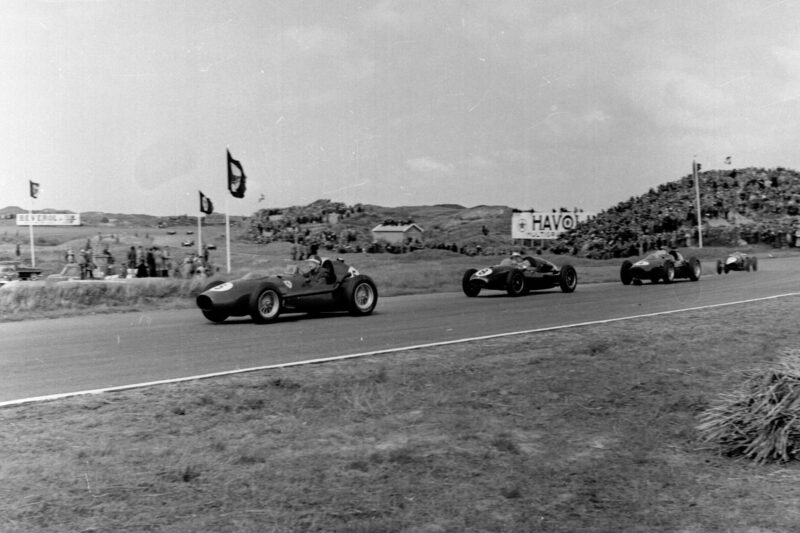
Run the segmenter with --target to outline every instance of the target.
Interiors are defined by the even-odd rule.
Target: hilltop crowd
[[[702,172],[699,177],[704,244],[735,245],[763,243],[779,246],[800,246],[800,174],[779,168],[774,170],[752,169]],[[591,220],[580,224],[561,238],[552,243],[551,251],[595,258],[623,257],[643,253],[653,248],[692,246],[698,244],[696,197],[693,177],[689,175],[679,180],[661,185],[638,198],[632,198],[600,213]]]

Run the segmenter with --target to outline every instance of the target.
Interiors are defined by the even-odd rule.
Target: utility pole
[[[701,213],[701,207],[698,172],[702,166],[693,159],[692,166],[695,189],[696,197],[696,214],[698,234],[698,242],[699,248],[703,248],[702,226]]]

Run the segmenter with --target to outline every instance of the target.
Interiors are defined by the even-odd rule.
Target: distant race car
[[[549,261],[536,257],[514,255],[510,258],[504,259],[500,264],[478,270],[474,269],[467,269],[462,278],[462,290],[469,297],[476,297],[483,289],[496,290],[505,290],[510,296],[518,296],[526,294],[530,291],[560,287],[563,292],[568,293],[575,291],[578,280],[577,273],[574,267],[570,265],[559,267]]]
[[[746,253],[737,251],[732,253],[724,260],[717,260],[717,273],[720,274],[724,273],[726,274],[731,271],[745,271],[750,272],[750,270],[757,271],[758,261],[756,256],[753,256]]]
[[[374,309],[378,300],[378,290],[373,280],[340,260],[313,259],[285,274],[270,276],[252,276],[226,282],[220,281],[212,282],[195,300],[207,320],[221,323],[229,317],[250,315],[255,323],[273,322],[282,312],[301,312],[310,313],[347,311],[356,316],[369,315]]]
[[[626,259],[621,266],[620,279],[624,285],[641,284],[643,280],[649,280],[654,283],[662,280],[666,283],[670,283],[676,279],[687,278],[691,281],[696,281],[700,278],[702,270],[700,261],[695,257],[686,258],[676,250],[658,250],[635,262]]]
[[[182,246],[187,247],[194,246],[195,243],[194,240],[188,239],[186,240],[184,240],[181,244]]]

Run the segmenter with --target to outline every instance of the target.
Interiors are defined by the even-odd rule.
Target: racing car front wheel
[[[570,265],[565,265],[561,270],[559,277],[559,284],[562,292],[567,293],[573,292],[577,286],[578,278],[575,268]]]
[[[467,269],[462,278],[462,289],[465,295],[469,297],[476,297],[481,292],[481,288],[471,283],[471,277],[478,271],[475,269]]]
[[[371,314],[377,303],[377,290],[373,282],[368,279],[364,278],[355,282],[348,294],[348,298],[349,310],[352,315],[359,316]]]
[[[664,270],[663,277],[664,283],[672,283],[675,277],[675,268],[673,262],[667,262],[664,266]],[[655,283],[655,278],[654,281]]]
[[[689,258],[689,271],[688,276],[691,281],[698,281],[701,275],[702,270],[700,260],[695,257]]]
[[[623,285],[630,285],[633,279],[633,276],[631,272],[632,264],[630,260],[625,260],[622,264],[620,271],[620,278]]]
[[[507,293],[511,296],[520,296],[526,293],[526,289],[524,276],[520,270],[511,270],[508,275],[506,286]]]
[[[251,299],[250,310],[250,314],[254,322],[259,323],[267,323],[276,319],[280,313],[281,309],[281,298],[277,288],[271,284],[266,284],[259,292],[255,293],[255,297]]]
[[[751,263],[752,269],[754,272],[757,271],[758,262],[757,257],[753,257]]]
[[[723,270],[723,264],[722,260],[717,260],[717,273],[718,275],[722,274]]]

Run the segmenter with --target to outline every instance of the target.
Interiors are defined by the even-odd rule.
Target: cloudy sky
[[[7,0],[0,6],[0,205],[30,206],[28,179],[42,184],[35,208],[158,214],[196,214],[199,188],[223,211],[228,200],[232,214],[249,214],[259,208],[307,204],[319,198],[393,206],[443,203],[507,205],[524,209],[569,206],[595,212],[689,173],[695,155],[704,168],[726,168],[724,157],[732,156],[733,166],[800,167],[800,3],[770,0],[453,0],[319,0],[45,1]],[[231,198],[226,189],[226,147],[245,166],[249,187],[243,200]]]

